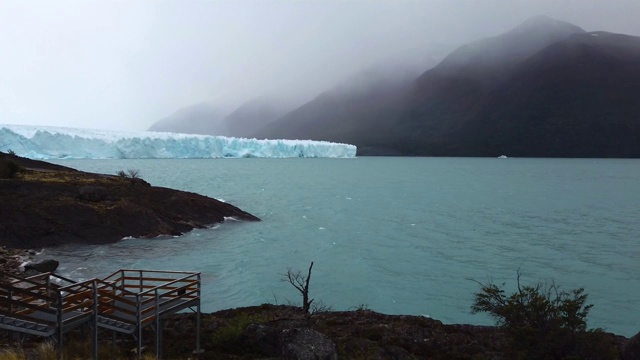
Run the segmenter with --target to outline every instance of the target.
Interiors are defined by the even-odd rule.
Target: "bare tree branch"
[[[309,291],[310,281],[312,269],[314,262],[311,262],[306,278],[302,275],[301,271],[293,269],[289,267],[286,273],[282,275],[282,280],[288,282],[297,290],[302,294],[303,300],[302,309],[304,313],[309,313],[312,304],[314,299],[309,300]]]

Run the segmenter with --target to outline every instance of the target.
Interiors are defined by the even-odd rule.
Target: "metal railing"
[[[162,340],[162,317],[188,308],[196,313],[196,351],[200,353],[200,318],[201,280],[200,273],[194,272],[121,269],[103,279],[93,279],[77,282],[52,273],[46,273],[24,278],[9,274],[3,274],[8,281],[0,284],[0,328],[18,332],[47,337],[53,337],[61,350],[64,333],[86,323],[93,327],[93,357],[97,357],[97,334],[100,327],[132,335],[136,338],[138,359],[141,355],[143,328],[147,326],[155,327],[155,348],[157,357],[161,358]]]

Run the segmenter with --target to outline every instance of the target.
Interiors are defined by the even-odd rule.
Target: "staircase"
[[[161,358],[162,340],[162,317],[188,308],[196,312],[197,332],[197,347],[196,351],[200,351],[200,273],[171,271],[121,269],[103,279],[92,279],[81,282],[77,282],[52,273],[47,273],[25,278],[3,273],[6,282],[0,282],[0,329],[54,339],[60,350],[63,344],[63,334],[84,324],[90,325],[93,333],[94,359],[97,355],[97,336],[99,328],[135,336],[137,343],[137,355],[141,356],[143,328],[150,326],[155,330],[156,357]]]

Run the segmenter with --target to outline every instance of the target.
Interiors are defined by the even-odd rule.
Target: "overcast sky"
[[[361,69],[393,58],[418,56],[435,44],[459,45],[479,38],[497,35],[514,27],[530,17],[542,14],[573,23],[588,31],[603,30],[640,36],[640,0],[508,0],[340,1],[303,1],[210,1],[0,0],[0,123],[99,128],[121,130],[144,130],[157,120],[185,106],[205,101],[231,108],[258,96],[275,96],[297,101],[307,100]]]

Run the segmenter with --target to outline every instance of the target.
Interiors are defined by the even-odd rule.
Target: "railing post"
[[[56,291],[57,299],[57,304],[56,308],[57,308],[56,314],[57,320],[57,340],[59,360],[63,360],[63,306],[62,302],[63,302],[62,294],[60,291]],[[48,288],[47,291],[48,293]]]
[[[156,337],[155,341],[156,349],[156,359],[158,360],[162,358],[162,333],[160,317],[160,306],[159,308],[160,298],[158,290],[157,288],[155,291],[155,301],[154,305],[155,309],[155,317]]]
[[[136,323],[138,336],[137,337],[137,359],[140,360],[141,358],[142,343],[142,339],[141,308],[141,296],[138,294],[136,294]]]
[[[200,346],[201,316],[201,284],[200,273],[198,273],[197,276],[197,296],[198,300],[197,301],[196,324],[196,351],[199,355],[201,351]]]
[[[95,279],[92,282],[93,298],[92,321],[93,325],[92,344],[92,359],[95,360],[98,358],[98,298],[98,292],[97,283]]]

